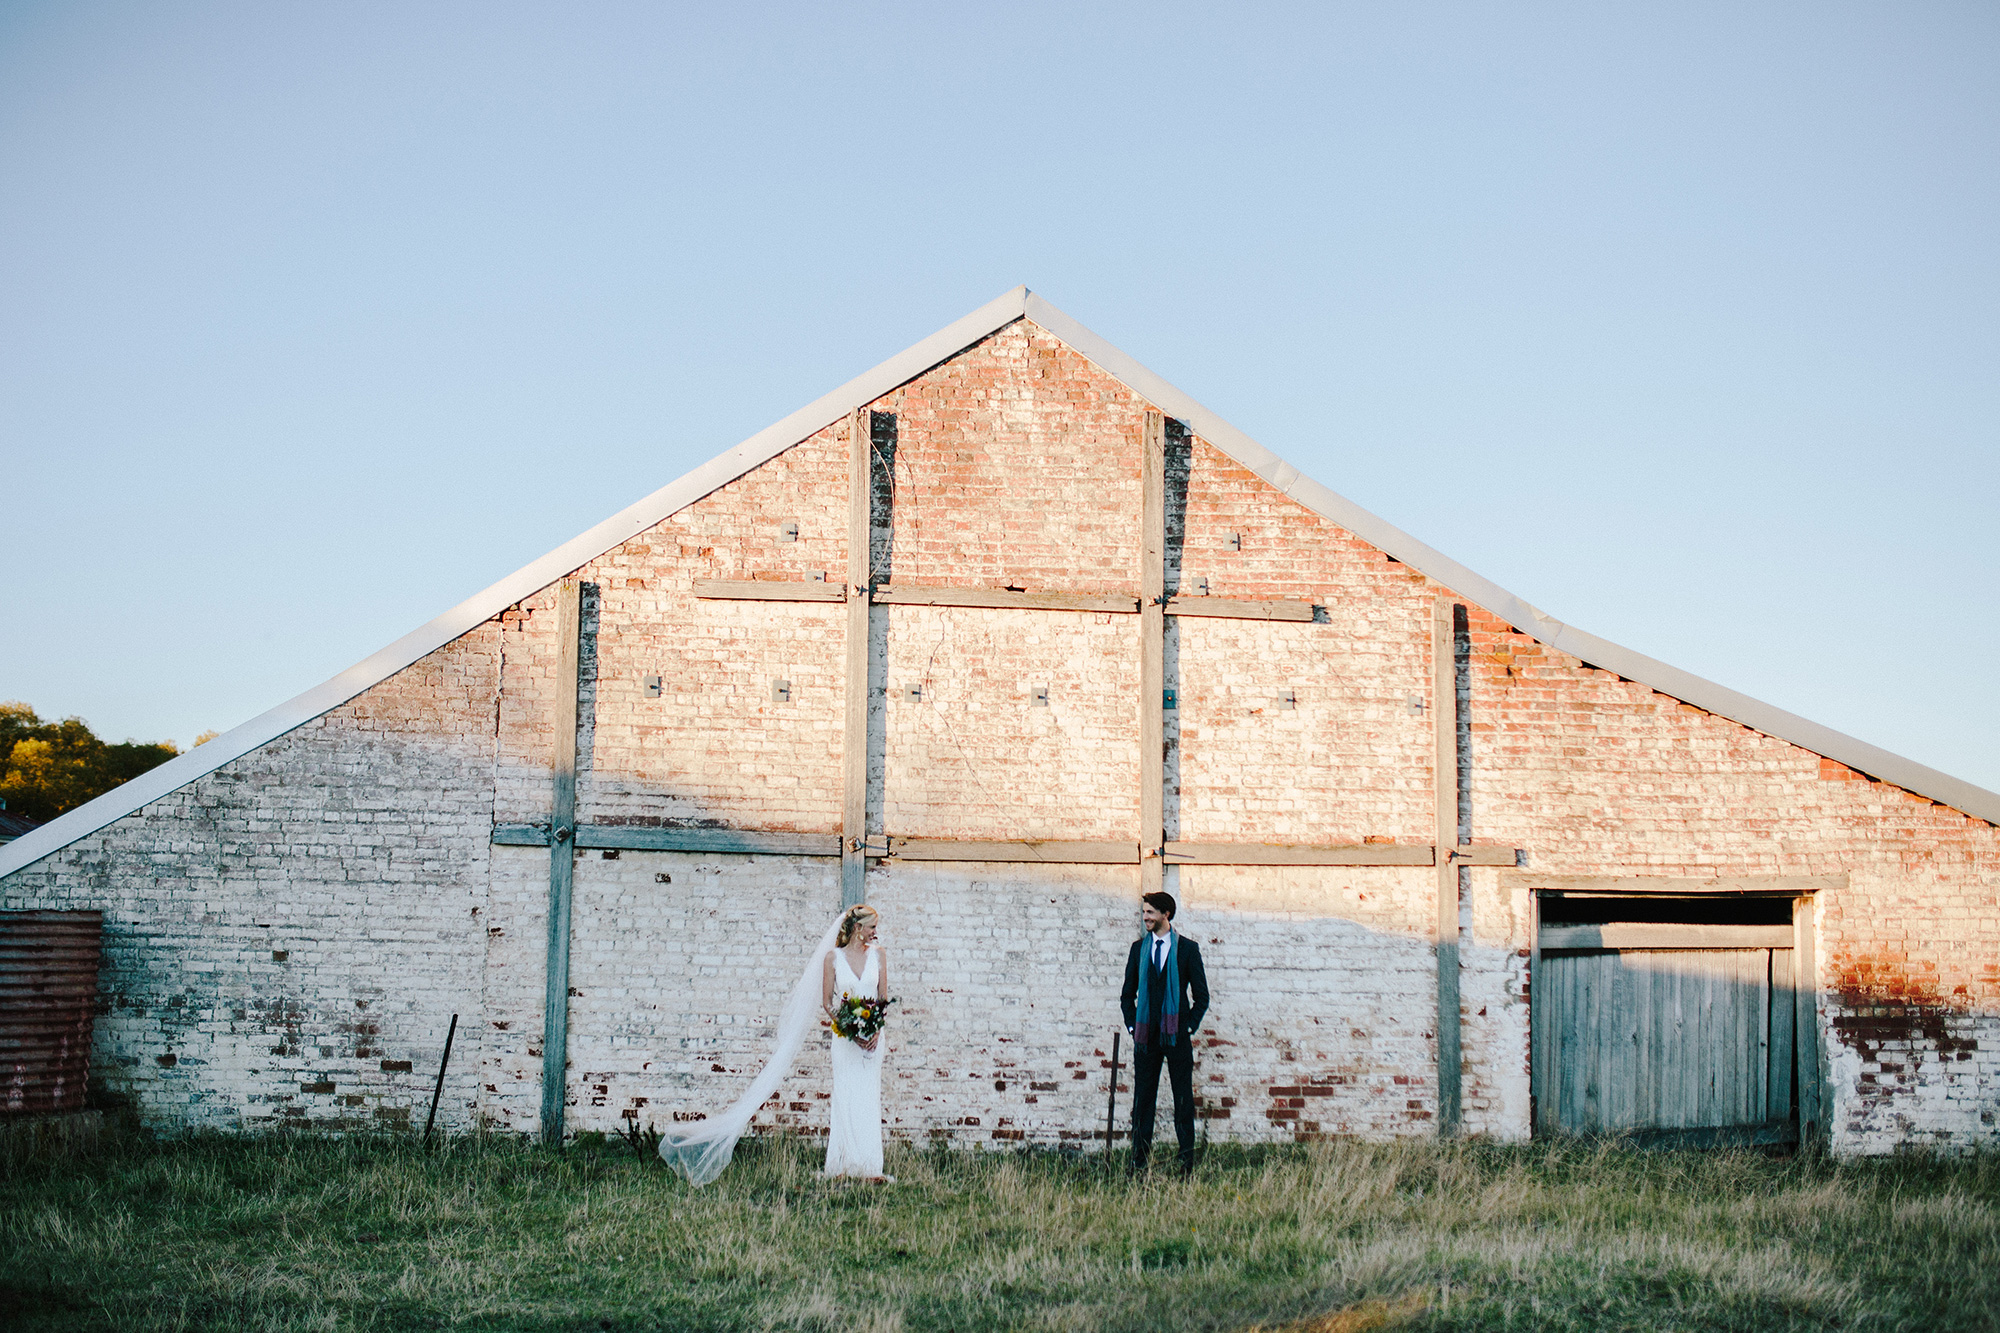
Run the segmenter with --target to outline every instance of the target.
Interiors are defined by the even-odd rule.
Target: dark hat
[[[1162,891],[1143,894],[1143,901],[1163,914],[1170,920],[1175,916],[1177,908],[1174,898],[1168,893]]]

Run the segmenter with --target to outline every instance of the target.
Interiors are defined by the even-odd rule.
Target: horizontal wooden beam
[[[613,849],[836,857],[841,855],[841,835],[730,829],[580,824],[573,838],[577,849]],[[869,855],[909,861],[969,861],[1064,864],[1138,864],[1143,861],[1140,844],[1133,840],[967,839],[892,837],[862,849]],[[1427,845],[1359,844],[1340,845],[1168,842],[1162,857],[1167,864],[1274,866],[1290,865],[1429,866],[1434,863],[1434,849]],[[491,834],[494,845],[548,847],[549,830],[537,825],[497,825]],[[1512,864],[1513,850],[1459,848],[1457,852],[1482,851],[1504,852]]]
[[[1777,948],[1790,950],[1794,944],[1791,924],[1761,926],[1706,924],[1609,923],[1578,925],[1543,925],[1540,932],[1540,947],[1543,952],[1571,950],[1683,950]]]
[[[622,849],[836,857],[841,854],[841,835],[831,833],[767,832],[735,829],[669,828],[634,826],[581,825],[577,832],[577,846],[586,849]]]
[[[838,856],[842,853],[839,834],[809,834],[712,828],[666,828],[662,827],[582,824],[575,830],[574,845],[580,849],[676,851],[758,855]],[[504,825],[493,828],[492,841],[495,845],[520,846],[548,846],[549,830],[534,825]]]
[[[1799,894],[1846,888],[1847,874],[1820,876],[1763,876],[1747,875],[1706,878],[1651,876],[1595,876],[1544,874],[1518,869],[1506,878],[1511,886],[1557,892],[1620,895],[1656,894],[1674,896],[1697,896],[1711,894],[1766,894],[1795,896]]]
[[[1358,844],[1329,845],[1191,842],[1167,842],[1162,857],[1167,864],[1200,865],[1264,865],[1431,866],[1434,862],[1434,849],[1429,845]]]
[[[1311,622],[1315,617],[1314,606],[1309,603],[1291,600],[1244,600],[1199,596],[1184,598],[1172,598],[1165,604],[1165,614],[1172,616],[1190,616],[1274,621]]]
[[[1135,614],[1140,610],[1140,598],[1130,593],[1025,592],[1006,589],[896,585],[874,587],[870,599],[875,604]],[[695,596],[705,599],[810,602],[843,602],[848,599],[845,584],[787,580],[733,580],[697,578],[693,581]],[[1170,615],[1310,623],[1316,616],[1311,603],[1285,599],[1260,600],[1194,597],[1169,599],[1163,610]]]
[[[888,584],[874,588],[873,599],[878,604],[1116,613],[1136,614],[1140,607],[1135,594],[1028,592],[1000,589],[914,586]]]
[[[1451,863],[1478,866],[1516,867],[1519,859],[1516,848],[1493,846],[1456,846],[1449,849]]]
[[[890,837],[887,848],[888,858],[918,861],[971,861],[1070,864],[1139,864],[1141,857],[1138,841],[1001,840],[974,840]]]
[[[837,603],[846,601],[845,585],[838,583],[790,580],[729,580],[706,578],[697,578],[692,581],[696,598],[715,599]]]

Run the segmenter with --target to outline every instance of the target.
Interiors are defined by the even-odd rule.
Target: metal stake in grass
[[[1114,1046],[1111,1064],[1111,1072],[1105,1136],[1107,1169],[1111,1166],[1111,1158],[1115,1118],[1115,1108],[1122,1032],[1114,1031]]]
[[[423,1139],[424,1147],[428,1147],[436,1115],[446,1071],[451,1053],[459,1016],[455,1012],[451,1018],[447,1039],[440,1065]]]

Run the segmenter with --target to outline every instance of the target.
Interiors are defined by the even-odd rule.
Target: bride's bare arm
[[[876,945],[878,961],[878,999],[887,999],[889,992],[888,974],[889,966],[889,961],[886,949]]]
[[[823,969],[823,1009],[829,1013],[833,1010],[835,970],[833,955],[830,950],[825,957]]]

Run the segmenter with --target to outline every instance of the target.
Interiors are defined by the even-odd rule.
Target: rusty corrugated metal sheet
[[[84,1104],[101,949],[102,913],[97,911],[0,911],[0,1117],[80,1110]]]

